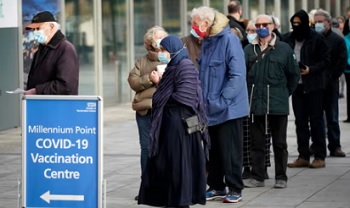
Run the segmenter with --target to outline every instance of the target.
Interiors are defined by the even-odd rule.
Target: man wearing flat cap
[[[35,15],[29,25],[24,29],[33,31],[34,39],[39,43],[39,47],[37,51],[34,55],[30,70],[28,77],[26,94],[29,95],[39,94],[48,95],[78,95],[79,75],[79,64],[77,54],[74,47],[65,37],[59,29],[59,25],[52,14],[46,10]]]

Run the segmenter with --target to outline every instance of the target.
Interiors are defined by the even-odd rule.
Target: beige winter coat
[[[149,50],[147,54],[137,60],[133,69],[129,73],[128,82],[131,88],[131,89],[135,91],[135,96],[132,102],[132,109],[139,113],[141,115],[147,115],[148,110],[152,108],[152,96],[156,89],[154,84],[150,81],[149,76],[152,71],[156,70],[157,65],[162,64],[158,60],[157,53]]]

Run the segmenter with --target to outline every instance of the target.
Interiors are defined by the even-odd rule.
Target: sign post
[[[103,131],[103,126],[102,111],[103,107],[102,98],[97,96],[44,96],[34,95],[32,96],[24,96],[22,103],[23,116],[22,121],[22,159],[23,163],[22,172],[22,207],[29,208],[41,207],[70,208],[102,208],[103,152],[103,143],[102,139]]]

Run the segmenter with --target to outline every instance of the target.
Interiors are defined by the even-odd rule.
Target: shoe
[[[223,202],[224,203],[236,203],[240,201],[242,201],[242,195],[239,193],[231,191],[229,191],[227,195],[224,197]]]
[[[265,179],[270,179],[267,171],[265,171],[264,178]]]
[[[309,167],[310,162],[307,160],[300,158],[299,158],[292,163],[288,163],[287,166],[290,168],[307,167]]]
[[[244,170],[242,174],[242,179],[249,179],[251,177],[250,172],[250,168],[244,168]]]
[[[288,187],[287,186],[287,181],[283,180],[276,180],[275,185],[274,183],[274,188],[280,189]]]
[[[262,181],[258,181],[254,179],[249,179],[249,180],[244,182],[244,186],[247,188],[253,188],[260,187],[264,187],[265,185],[264,181],[260,182]]]
[[[134,200],[137,201],[138,201],[138,196],[139,195],[135,196]]]
[[[346,154],[340,149],[342,148],[337,148],[336,150],[330,153],[330,156],[337,157],[346,157]]]
[[[325,166],[325,160],[319,159],[314,159],[310,165],[308,166],[311,168],[324,168]]]
[[[206,193],[206,199],[207,201],[214,200],[218,198],[221,199],[225,197],[226,195],[226,191],[225,189],[221,190],[216,190],[209,188]]]

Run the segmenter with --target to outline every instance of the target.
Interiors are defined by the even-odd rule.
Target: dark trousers
[[[288,157],[287,142],[287,121],[288,123],[287,115],[269,115],[268,120],[270,128],[272,140],[272,145],[274,153],[275,165],[275,179],[287,181],[287,177],[286,173]],[[254,121],[250,123],[251,125],[251,140],[252,144],[251,148],[252,164],[252,170],[251,174],[253,179],[260,181],[264,181],[265,166],[266,132],[266,125],[265,116],[258,116],[254,115]]]
[[[243,154],[243,122],[242,118],[235,119],[229,120],[219,125],[211,126],[208,128],[211,141],[211,149],[209,153],[208,171],[208,175],[207,182],[210,188],[217,190],[223,190],[227,186],[231,190],[240,194],[244,186],[241,176],[242,172]]]
[[[330,152],[334,152],[337,148],[341,148],[340,141],[340,137],[339,116],[339,108],[338,104],[339,96],[339,83],[337,80],[335,83],[331,83],[326,89],[324,93],[324,108],[326,119],[327,128],[328,148]]]
[[[316,159],[320,159],[324,160],[326,156],[325,124],[323,116],[323,90],[318,90],[308,93],[304,93],[301,85],[299,84],[292,97],[292,101],[295,118],[297,141],[299,157],[306,160],[310,160],[310,151],[309,147],[310,140],[310,136],[312,137],[314,154]]]
[[[346,95],[347,111],[347,118],[345,119],[350,120],[350,73],[344,73],[346,81]]]
[[[148,157],[148,149],[150,138],[151,118],[151,110],[148,110],[147,114],[143,116],[138,114],[136,111],[136,120],[138,128],[139,134],[139,140],[141,152],[140,157],[141,169],[142,175],[145,170],[146,165]]]

